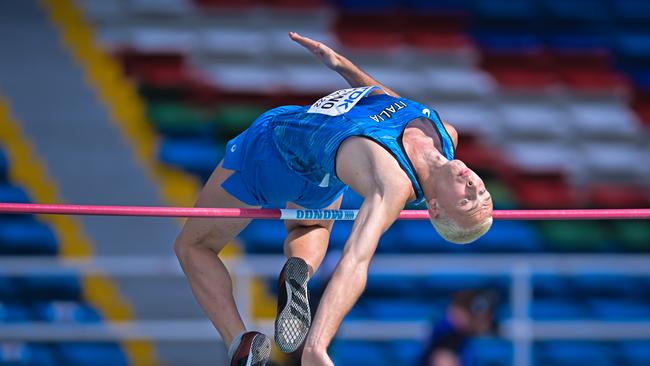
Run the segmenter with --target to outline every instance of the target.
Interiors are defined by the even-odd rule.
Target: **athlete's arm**
[[[351,87],[376,86],[382,88],[385,93],[395,97],[401,97],[397,93],[390,89],[373,78],[355,65],[348,59],[334,51],[329,47],[322,43],[300,35],[294,32],[289,33],[290,38],[310,51],[324,63],[329,68],[340,74],[348,83]],[[375,91],[371,94],[384,94],[380,91]]]
[[[414,195],[410,181],[397,162],[385,149],[368,139],[353,137],[345,141],[339,149],[337,161],[337,174],[341,180],[363,196],[364,200],[347,241],[341,258],[321,300],[306,342],[303,357],[303,364],[331,365],[326,353],[327,347],[336,333],[343,319],[358,299],[365,287],[369,265],[381,236],[397,218],[406,201]]]

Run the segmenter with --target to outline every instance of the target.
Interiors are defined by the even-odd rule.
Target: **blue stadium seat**
[[[373,317],[370,313],[369,307],[367,304],[367,299],[362,296],[360,300],[355,304],[345,318],[347,320],[357,320],[361,319],[366,320]]]
[[[388,352],[383,344],[378,342],[348,341],[343,342],[335,342],[331,349],[331,355],[335,365],[346,366],[370,365],[377,366],[384,366],[393,365]]]
[[[607,24],[610,15],[606,8],[604,2],[589,0],[546,0],[543,2],[546,15],[546,19],[556,25],[564,25],[568,26],[572,29],[582,26],[590,26],[590,27]]]
[[[512,345],[508,341],[492,338],[477,338],[471,341],[470,346],[471,352],[474,356],[476,365],[479,366],[512,365]]]
[[[83,366],[87,365],[100,366],[125,366],[128,364],[127,359],[123,351],[118,344],[112,343],[64,343],[56,346],[56,350],[62,365],[71,366]]]
[[[346,193],[345,193],[341,204],[341,208],[344,209],[359,209],[362,203],[363,203],[363,199],[360,195],[353,191],[349,189],[348,189]]]
[[[613,0],[612,3],[614,9],[614,13],[616,17],[623,26],[632,26],[637,25],[646,27],[646,28],[650,26],[650,3],[646,0]]]
[[[397,238],[396,246],[399,248],[399,252],[437,252],[449,250],[452,245],[441,238],[432,226],[427,220],[400,220],[395,223],[389,231],[393,232]]]
[[[578,294],[589,296],[611,296],[634,297],[642,290],[643,286],[640,277],[609,274],[587,274],[583,275],[575,276],[572,281]]]
[[[97,323],[102,321],[102,318],[98,311],[89,305],[81,303],[65,301],[53,301],[55,302],[39,303],[33,304],[33,313],[37,320],[48,322],[75,323]]]
[[[31,320],[31,314],[29,309],[23,305],[19,303],[0,303],[0,324],[2,323],[25,322]]]
[[[589,300],[588,303],[596,317],[606,320],[650,320],[650,303],[646,301],[631,299],[598,298]]]
[[[577,365],[606,366],[617,365],[615,349],[611,344],[600,342],[562,341],[550,341],[548,342],[540,342],[535,348],[534,353],[536,361],[535,365],[573,366]]]
[[[569,319],[584,318],[588,316],[587,307],[583,304],[577,301],[573,301],[568,299],[537,299],[531,305],[530,312],[531,318],[538,320],[552,320]]]
[[[570,33],[560,33],[558,34],[554,34],[548,35],[547,41],[550,47],[557,51],[562,52],[568,51],[573,52],[577,51],[580,52],[601,51],[609,48],[609,42],[605,37],[594,34]]]
[[[542,242],[539,232],[529,223],[514,221],[495,221],[489,231],[482,237],[475,242],[471,244],[475,250],[483,252],[536,252],[542,249]]]
[[[650,31],[646,32],[624,32],[618,35],[616,42],[616,50],[617,54],[628,62],[646,62],[650,60]]]
[[[421,342],[409,340],[399,340],[395,341],[388,342],[388,350],[390,351],[393,361],[392,365],[415,365],[417,361],[422,355],[424,346]]]
[[[219,163],[223,157],[225,147],[210,140],[178,139],[173,139],[169,138],[164,140],[161,145],[159,151],[159,160],[165,163],[185,170],[191,173],[199,175],[202,179],[207,179],[213,170]]]
[[[0,183],[3,183],[8,181],[9,177],[9,163],[8,159],[4,150],[0,146]]]
[[[253,220],[244,231],[240,234],[239,238],[243,241],[247,251],[254,253],[266,253],[281,254],[283,251],[283,244],[287,233],[282,221],[276,220]]]
[[[398,253],[404,251],[405,244],[400,235],[400,232],[394,227],[392,227],[383,234],[380,240],[376,251],[379,253]],[[342,249],[344,246],[350,234],[353,223],[352,221],[339,221],[334,224],[330,238],[330,249]]]
[[[524,53],[538,51],[544,46],[543,42],[537,35],[524,33],[489,33],[481,32],[475,38],[479,45],[489,51],[495,52]]]
[[[3,343],[0,343],[0,366],[54,366],[58,364],[56,359],[50,347],[46,345],[36,344],[29,344],[17,342],[7,342]]]
[[[376,296],[374,297],[387,296],[414,297],[421,293],[419,290],[421,287],[422,278],[415,276],[392,275],[386,274],[372,274],[372,270],[369,275],[364,293],[367,296]]]
[[[428,320],[432,318],[432,315],[440,315],[441,310],[436,303],[431,303],[424,301],[401,299],[396,300],[390,299],[375,299],[367,301],[370,314],[374,319],[393,320]]]
[[[11,255],[28,255],[32,254],[51,255],[56,254],[58,250],[57,240],[51,229],[46,225],[35,221],[19,220],[6,220],[0,221],[0,254]]]
[[[32,202],[28,194],[21,188],[11,184],[0,184],[0,202],[32,203]]]
[[[385,12],[394,10],[399,9],[401,5],[399,0],[333,0],[332,3],[338,8],[343,11],[347,11],[358,12],[358,11],[367,12],[371,11],[378,12]]]
[[[546,297],[544,296],[559,297],[569,297],[575,289],[574,289],[570,278],[564,276],[544,274],[538,274],[532,276],[532,283],[535,296]]]
[[[479,23],[486,21],[494,22],[500,25],[507,24],[511,25],[515,22],[514,24],[525,24],[529,25],[539,18],[539,11],[537,2],[530,0],[511,1],[507,0],[474,0],[472,8],[473,12]]]
[[[0,301],[11,301],[15,300],[17,296],[16,292],[17,292],[15,285],[12,279],[7,277],[0,277]]]
[[[82,299],[82,288],[79,278],[74,275],[56,275],[54,276],[26,276],[15,278],[16,291],[20,299],[24,301],[55,300],[66,300],[77,301]]]
[[[424,283],[425,289],[422,290],[434,294],[450,294],[456,291],[466,289],[491,288],[498,287],[500,283],[499,279],[495,277],[489,277],[482,275],[458,274],[447,274],[443,275],[433,275],[426,278]]]
[[[629,365],[650,365],[650,341],[646,340],[644,341],[630,341],[622,342],[619,346],[619,352],[624,364]]]

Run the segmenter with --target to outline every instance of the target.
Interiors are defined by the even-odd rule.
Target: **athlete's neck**
[[[434,178],[438,172],[448,161],[441,153],[436,143],[439,139],[437,133],[429,120],[419,119],[410,122],[404,131],[402,142],[406,153],[410,160],[422,186],[423,192],[428,199],[434,197],[435,187],[435,182]]]

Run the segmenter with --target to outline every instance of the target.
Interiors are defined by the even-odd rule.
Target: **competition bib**
[[[336,91],[320,99],[310,107],[307,113],[314,113],[323,114],[331,116],[336,116],[344,114],[351,110],[362,98],[378,87],[374,86],[367,86],[365,87],[344,89]]]

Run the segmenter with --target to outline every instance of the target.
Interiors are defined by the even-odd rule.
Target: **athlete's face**
[[[437,207],[453,220],[463,226],[470,227],[482,222],[492,214],[493,207],[491,197],[480,177],[466,166],[461,160],[452,160],[443,166],[436,185]]]

